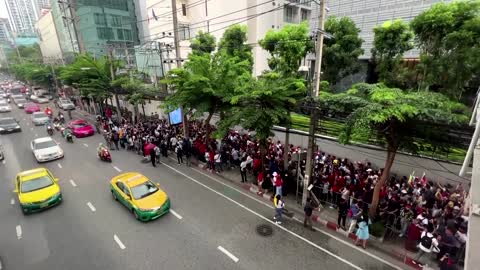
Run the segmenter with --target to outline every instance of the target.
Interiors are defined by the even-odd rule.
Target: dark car
[[[23,109],[25,105],[25,104],[30,103],[27,100],[23,99],[18,99],[14,100],[14,101],[18,108]]]
[[[21,131],[21,128],[18,122],[13,118],[11,117],[7,117],[9,118],[0,118],[0,133],[4,133],[19,132]]]

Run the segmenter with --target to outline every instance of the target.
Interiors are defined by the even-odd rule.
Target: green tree
[[[25,62],[30,62],[41,63],[43,59],[42,60],[42,56],[40,48],[38,43],[35,43],[35,44],[27,46],[23,45],[18,46],[18,53],[16,48],[10,51],[7,55],[8,61],[13,64],[14,63],[19,64]],[[20,54],[21,60],[19,57]]]
[[[322,72],[323,70],[322,80],[325,80],[332,84],[336,84],[341,79],[349,75],[356,73],[360,68],[358,58],[364,52],[361,48],[363,41],[359,36],[360,30],[350,18],[346,17],[338,18],[334,16],[329,16],[325,23],[325,31],[331,34],[333,38],[324,40],[323,54],[322,59]]]
[[[111,64],[115,74],[116,70],[121,66],[121,61],[111,61],[105,57],[100,58],[96,60],[92,57],[88,55],[79,55],[73,63],[60,70],[59,78],[62,80],[68,85],[72,85],[78,88],[82,96],[93,98],[97,102],[101,102],[113,95],[121,94],[119,84],[118,82],[112,82],[111,71]],[[120,116],[119,110],[118,101],[117,104],[117,112]]]
[[[377,26],[373,29],[374,35],[374,39],[372,51],[372,57],[376,65],[376,71],[378,72],[380,81],[391,87],[403,87],[405,84],[404,80],[406,76],[407,70],[403,63],[403,56],[406,51],[413,49],[413,32],[409,29],[409,25],[401,20],[399,19],[394,21],[387,21],[381,25]]]
[[[419,66],[421,84],[419,88],[426,89],[431,88],[435,90],[439,89],[442,92],[455,99],[460,99],[466,87],[475,77],[480,67],[480,0],[467,0],[465,1],[456,1],[449,3],[440,3],[433,6],[420,14],[411,21],[411,27],[415,34],[417,44],[421,50],[421,62]]]
[[[269,66],[272,71],[284,78],[289,78],[289,83],[294,83],[298,85],[303,85],[302,89],[305,88],[305,80],[301,78],[299,71],[298,71],[302,60],[306,55],[310,51],[314,48],[314,44],[309,35],[308,23],[304,23],[298,24],[288,24],[278,31],[274,30],[269,30],[263,39],[259,41],[260,46],[264,49],[269,52],[271,56],[268,60]],[[279,123],[286,126],[285,145],[289,145],[289,130],[291,123],[290,114],[296,107],[296,102],[292,103],[285,103],[286,109],[289,111],[288,116],[283,119],[285,122]],[[294,93],[288,93],[292,97],[298,100],[304,97],[305,91],[301,90],[295,89]],[[284,151],[284,167],[288,166],[288,151]],[[283,91],[281,88],[279,91]]]
[[[238,78],[246,74],[251,75],[252,61],[251,48],[244,44],[246,41],[246,27],[233,26],[226,30],[222,38],[217,53],[212,53],[216,39],[211,34],[205,33],[199,33],[192,43],[192,51],[183,67],[170,71],[166,78],[163,82],[175,87],[175,93],[168,97],[165,104],[166,110],[173,110],[179,107],[183,107],[185,111],[190,111],[195,110],[199,114],[207,113],[208,115],[205,121],[207,127],[207,134],[206,138],[208,139],[211,131],[209,127],[212,116],[216,113],[222,113],[228,109],[228,97],[233,96],[233,92],[238,83]]]
[[[303,95],[306,89],[304,82],[290,77],[282,77],[278,72],[266,72],[258,78],[246,77],[239,78],[240,83],[235,95],[231,100],[232,109],[229,111],[227,117],[222,118],[219,124],[219,132],[226,133],[231,126],[240,125],[246,129],[256,131],[256,137],[260,143],[262,156],[264,158],[265,148],[268,137],[272,135],[271,129],[275,125],[285,123],[290,116],[290,108],[296,104],[299,95]]]
[[[408,92],[395,88],[389,88],[382,84],[373,85],[359,84],[345,93],[335,94],[324,93],[320,95],[323,107],[329,110],[349,113],[345,127],[339,138],[341,142],[345,143],[366,138],[374,138],[385,143],[387,155],[382,173],[374,189],[373,199],[370,211],[371,216],[375,216],[379,198],[380,188],[386,183],[397,152],[400,148],[415,152],[418,146],[412,139],[412,134],[421,137],[425,130],[417,128],[423,123],[456,125],[465,124],[468,120],[467,109],[464,105],[454,101],[439,93],[427,92]]]
[[[28,62],[21,64],[13,65],[11,69],[13,74],[18,80],[25,81],[33,85],[36,85],[44,87],[51,87],[51,83],[50,79],[52,75],[51,67],[45,65]]]

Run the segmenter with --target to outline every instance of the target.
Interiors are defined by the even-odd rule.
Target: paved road
[[[33,138],[46,136],[45,127],[33,127],[28,116],[18,109],[0,116],[13,115],[21,122],[23,132],[0,136],[0,141],[5,148],[6,162],[0,166],[0,258],[3,269],[14,270],[45,269],[100,270],[200,269],[403,269],[404,267],[372,255],[345,242],[340,242],[324,233],[305,230],[297,221],[287,220],[280,226],[273,224],[271,220],[273,213],[270,206],[225,183],[220,182],[196,170],[177,165],[174,161],[162,159],[163,164],[154,169],[150,164],[141,164],[137,155],[123,151],[112,151],[112,164],[98,161],[96,157],[96,147],[102,138],[97,135],[88,138],[78,139],[72,144],[65,143],[58,133],[53,136],[65,151],[65,159],[38,165],[27,145]],[[160,184],[172,200],[172,212],[153,222],[143,223],[136,221],[131,213],[112,199],[108,189],[108,180],[121,172],[139,171]],[[13,192],[13,178],[18,172],[42,166],[51,170],[60,180],[64,201],[61,205],[37,214],[23,216]],[[267,224],[273,228],[273,234],[268,237],[259,236],[254,228],[261,224]]]

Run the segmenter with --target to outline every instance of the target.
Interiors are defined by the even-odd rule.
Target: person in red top
[[[405,242],[405,249],[411,251],[416,252],[417,250],[417,242],[420,240],[423,229],[418,225],[419,221],[418,219],[414,219],[407,229],[407,239]]]
[[[211,148],[209,152],[209,161],[208,161],[210,165],[210,169],[212,170],[213,173],[215,170],[215,163],[214,159],[215,155],[215,151]]]
[[[262,184],[264,180],[264,174],[263,170],[261,171],[260,172],[257,177],[257,183],[259,191],[260,192],[262,192]]]
[[[112,111],[108,106],[105,111],[105,115],[106,113],[107,118],[111,119],[112,115]]]
[[[257,155],[253,160],[253,162],[252,166],[254,175],[256,175],[260,172],[261,168],[261,161],[258,157]]]
[[[282,193],[283,181],[280,175],[278,175],[277,174],[275,183],[276,189],[276,195],[278,195],[282,196]]]

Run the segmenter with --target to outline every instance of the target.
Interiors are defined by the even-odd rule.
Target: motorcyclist
[[[100,156],[103,150],[107,150],[108,151],[107,147],[105,147],[103,143],[99,143],[98,147],[97,148],[97,154]]]
[[[72,135],[72,131],[68,128],[66,128],[64,129],[62,134],[64,138],[66,138],[68,134]]]
[[[64,114],[60,111],[59,110],[58,115],[59,120],[63,125],[65,122]]]
[[[51,108],[48,106],[47,106],[44,112],[45,112],[46,115],[51,118],[53,116],[53,112]]]

